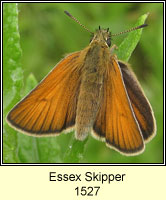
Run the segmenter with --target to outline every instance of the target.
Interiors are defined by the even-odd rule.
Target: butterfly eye
[[[106,41],[107,44],[110,48],[111,44],[111,38],[109,36]]]

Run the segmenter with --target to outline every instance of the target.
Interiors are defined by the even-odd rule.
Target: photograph
[[[3,3],[3,137],[3,165],[14,164],[36,165],[53,164],[80,164],[133,165],[161,165],[164,161],[163,99],[164,76],[163,69],[163,3],[144,2],[92,3],[71,3],[22,2],[18,3]]]

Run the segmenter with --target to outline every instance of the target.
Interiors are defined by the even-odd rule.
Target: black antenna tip
[[[72,16],[68,11],[64,11],[65,15],[66,13],[69,17],[73,17]]]
[[[139,28],[143,28],[149,25],[147,24],[143,24],[139,26]]]
[[[67,11],[64,11],[64,13],[70,17],[75,21],[86,30],[91,33],[93,32],[90,31],[83,25],[74,17]]]

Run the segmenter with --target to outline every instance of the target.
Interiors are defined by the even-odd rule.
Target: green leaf
[[[71,133],[74,135],[71,137],[70,144],[69,142],[68,146],[66,150],[66,153],[64,155],[63,162],[68,163],[79,163],[80,161],[81,160],[82,160],[84,153],[85,145],[87,142],[88,138],[87,138],[83,141],[76,140],[74,134],[75,133]]]
[[[23,96],[27,95],[38,83],[34,75],[32,74],[30,74],[26,80],[25,88],[24,89]]]
[[[127,62],[129,59],[131,55],[139,41],[140,40],[143,28],[140,29],[136,30],[135,30],[129,33],[128,35],[123,41],[118,48],[117,55],[119,60],[121,60]],[[135,25],[134,27],[136,27],[145,23],[146,18],[148,17],[148,13],[143,15],[138,19],[138,20]]]
[[[18,8],[16,3],[4,3],[3,6],[3,85],[4,83],[3,92],[3,98],[4,102],[3,109],[4,113],[3,120],[4,124],[3,135],[3,161],[7,163],[18,162],[19,162],[19,160],[17,152],[17,135],[16,131],[15,131],[7,125],[6,120],[6,115],[9,110],[20,98],[20,90],[22,86],[23,77],[22,72],[20,61],[21,55],[20,41],[20,37],[18,29]]]

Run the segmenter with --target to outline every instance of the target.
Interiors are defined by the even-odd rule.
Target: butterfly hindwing
[[[131,102],[132,106],[133,109],[138,122],[145,141],[147,141],[152,138],[155,134],[156,124],[155,126],[155,121],[152,110],[150,104],[144,94],[135,75],[134,74],[128,67],[126,64],[120,61],[121,62],[118,62],[121,69],[123,78],[127,92]]]

